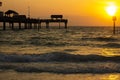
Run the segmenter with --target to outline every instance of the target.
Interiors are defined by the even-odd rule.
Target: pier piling
[[[22,29],[22,24],[24,24],[24,29],[30,29],[35,28],[33,29],[38,29],[38,32],[40,28],[41,30],[41,24],[44,23],[46,24],[46,29],[49,29],[50,28],[49,24],[52,23],[59,23],[59,30],[60,28],[60,23],[64,23],[65,25],[65,29],[67,29],[67,24],[68,20],[66,19],[62,19],[62,15],[53,15],[52,14],[51,19],[35,19],[27,18],[24,16],[20,16],[22,15],[18,16],[20,15],[13,17],[6,16],[0,17],[0,22],[3,23],[3,30],[6,30],[6,23],[9,23],[9,26],[13,31],[14,27],[14,23],[18,23],[18,29]]]

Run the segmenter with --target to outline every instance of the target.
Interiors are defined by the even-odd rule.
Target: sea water
[[[3,75],[8,76],[7,80],[14,79],[20,80],[19,79],[20,76],[24,77],[23,80],[25,79],[26,80],[32,78],[32,80],[40,80],[71,80],[75,79],[80,80],[119,80],[120,78],[119,70],[120,66],[119,62],[120,58],[118,57],[120,54],[120,30],[118,27],[114,36],[113,34],[113,28],[111,27],[94,27],[84,27],[72,26],[67,29],[67,30],[62,27],[60,28],[62,29],[57,29],[57,27],[51,27],[51,29],[40,29],[39,31],[36,29],[20,30],[14,29],[16,30],[11,30],[9,29],[5,31],[0,30],[0,66],[1,70],[0,75],[1,79],[5,80],[5,76],[4,78]],[[14,75],[18,76],[17,77],[9,78]],[[21,74],[25,74],[27,76],[25,76]],[[93,59],[89,58],[91,57],[95,59]],[[82,57],[82,62],[81,60]],[[13,71],[8,71],[11,70]],[[8,74],[11,73],[13,74]]]

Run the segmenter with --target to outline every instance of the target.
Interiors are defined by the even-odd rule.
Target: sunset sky
[[[28,15],[28,6],[30,6],[30,10],[31,14],[30,14],[32,18],[49,18],[51,14],[63,14],[65,19],[66,18],[69,19],[69,25],[72,26],[74,25],[79,26],[112,26],[112,17],[109,15],[107,13],[105,9],[111,2],[115,4],[117,6],[117,10],[116,14],[117,18],[116,25],[119,26],[120,26],[120,0],[0,0],[1,1],[3,2],[2,7],[0,7],[1,10],[3,11],[7,11],[9,9],[17,11],[20,14]]]

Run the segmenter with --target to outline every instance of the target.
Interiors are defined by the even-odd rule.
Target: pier
[[[19,15],[17,12],[11,11],[12,12],[8,11],[4,14],[6,15],[4,17],[2,11],[0,14],[0,23],[4,24],[2,26],[3,28],[1,29],[6,30],[7,25],[6,24],[8,23],[10,28],[13,30],[15,26],[14,25],[16,22],[18,25],[18,29],[22,29],[22,24],[24,24],[23,28],[24,26],[24,29],[32,29],[34,26],[34,28],[39,30],[40,28],[41,30],[41,24],[44,23],[46,24],[46,29],[49,29],[50,28],[49,24],[52,23],[59,23],[59,29],[60,27],[60,23],[64,23],[65,27],[64,25],[64,28],[67,29],[67,25],[68,21],[67,19],[63,19],[63,15],[51,15],[51,18],[49,19],[40,19],[30,18],[26,18],[26,16],[24,15]],[[14,14],[13,15],[11,18],[10,14]]]

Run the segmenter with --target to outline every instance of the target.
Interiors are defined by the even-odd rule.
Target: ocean
[[[17,28],[14,30],[10,30],[9,28],[5,31],[4,32],[1,28],[0,31],[0,79],[3,80],[19,80],[19,78],[23,80],[74,80],[72,79],[81,80],[119,80],[120,78],[120,47],[120,28],[118,27],[116,28],[116,32],[115,36],[113,33],[113,29],[112,27],[88,26],[70,26],[67,30],[63,27],[59,28],[54,26],[49,29],[47,29],[43,28],[38,31],[37,29],[26,29],[18,30]]]

